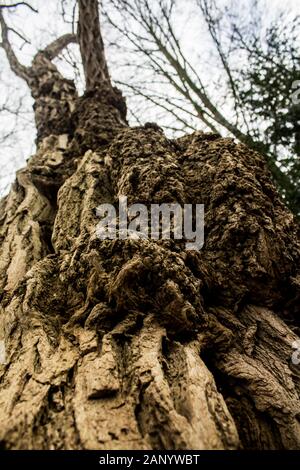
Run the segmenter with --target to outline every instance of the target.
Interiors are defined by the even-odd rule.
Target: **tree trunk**
[[[300,286],[298,228],[291,214],[280,201],[262,157],[245,146],[213,134],[195,133],[176,140],[168,139],[157,125],[149,124],[134,129],[126,126],[126,107],[120,92],[110,85],[105,64],[105,81],[96,83],[79,99],[71,82],[52,79],[57,72],[43,54],[37,59],[39,67],[46,62],[47,74],[32,66],[32,76],[44,78],[30,82],[37,103],[38,149],[24,170],[18,172],[15,184],[0,206],[0,295],[1,333],[6,345],[6,363],[1,366],[0,399],[0,438],[3,449],[294,449],[300,447],[300,368],[291,361],[293,342],[298,339],[297,318]],[[121,195],[127,195],[129,204],[137,202],[147,204],[173,202],[205,205],[205,246],[200,252],[186,250],[183,242],[174,240],[100,240],[96,235],[97,218],[95,210],[101,203],[116,203]],[[80,46],[91,48],[92,40]],[[81,8],[91,1],[81,0]]]

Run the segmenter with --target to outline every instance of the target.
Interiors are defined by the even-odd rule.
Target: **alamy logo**
[[[299,365],[300,363],[300,340],[295,340],[292,344],[292,348],[296,350],[292,353],[292,355],[291,360],[292,358],[292,363],[295,365]]]
[[[173,238],[179,240],[185,240],[187,250],[194,250],[199,251],[204,245],[204,204],[186,204],[182,207],[179,203],[150,204],[149,207],[143,204],[133,204],[128,207],[126,196],[121,196],[119,200],[118,214],[114,205],[110,204],[102,204],[96,210],[97,216],[102,219],[98,224],[96,230],[97,236],[101,239],[149,239],[156,240]]]
[[[0,340],[0,365],[3,364],[1,365],[5,364],[6,360],[6,353],[5,342],[2,340]]]
[[[295,90],[292,94],[292,100],[293,104],[297,105],[300,104],[300,80],[297,80],[292,83],[292,89],[296,89]]]

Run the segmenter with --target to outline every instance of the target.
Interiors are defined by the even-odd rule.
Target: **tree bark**
[[[15,184],[0,206],[0,307],[1,333],[6,345],[6,363],[1,366],[0,397],[0,437],[2,448],[10,449],[295,449],[300,447],[300,369],[291,360],[293,342],[298,339],[299,271],[299,231],[292,215],[280,201],[263,158],[243,145],[217,135],[198,132],[175,140],[168,139],[157,125],[129,128],[126,123],[126,106],[121,94],[105,79],[79,98],[72,83],[61,81],[49,58],[42,54],[35,59],[42,68],[40,76],[33,62],[32,72],[38,115],[38,151],[29,161],[26,168],[18,172]],[[146,204],[169,202],[205,204],[206,221],[205,246],[200,252],[186,251],[184,243],[175,240],[100,240],[96,235],[97,218],[95,210],[101,203],[117,203],[120,195],[127,195],[129,204],[138,202]]]

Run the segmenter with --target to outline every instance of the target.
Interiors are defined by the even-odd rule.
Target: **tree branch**
[[[66,48],[69,44],[73,43],[77,43],[77,36],[73,34],[66,34],[58,38],[51,43],[43,50],[39,52],[45,54],[49,60],[52,60],[60,54],[64,48]]]
[[[106,82],[111,85],[109,72],[105,56],[104,47],[100,27],[99,16],[98,1],[94,0],[78,0],[79,10],[78,33],[78,37],[82,59],[86,82],[86,89],[90,90]]]
[[[21,1],[23,2],[18,2],[13,4],[7,5],[9,4],[4,4],[0,5],[0,10],[6,8],[4,9],[15,8],[19,6],[25,6],[31,9],[33,12],[38,13],[38,10],[37,10],[28,3]]]
[[[10,31],[16,35],[23,41],[27,44],[31,44],[31,42],[21,33],[12,27],[11,26],[7,28],[8,30],[9,31]]]
[[[0,10],[0,21],[1,29],[2,41],[0,45],[4,50],[6,54],[11,70],[18,76],[26,81],[30,80],[29,79],[29,69],[25,66],[19,62],[13,50],[8,38],[8,34],[9,28],[8,28],[3,15],[2,8]]]

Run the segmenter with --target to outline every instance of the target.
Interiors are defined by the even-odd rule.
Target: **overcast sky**
[[[26,160],[34,150],[34,130],[33,117],[30,111],[32,103],[26,85],[10,71],[7,62],[4,52],[0,48],[0,109],[4,106],[13,112],[18,106],[19,112],[18,120],[11,112],[0,112],[0,194],[6,192],[10,183],[14,177],[15,170],[24,165]],[[61,13],[61,0],[29,0],[30,4],[39,10],[39,14],[35,14],[25,7],[20,7],[11,14],[6,14],[7,22],[25,36],[31,44],[26,44],[14,34],[10,35],[19,59],[25,64],[30,64],[32,56],[38,48],[43,47],[56,37],[66,32],[71,32],[71,25],[64,22]],[[180,0],[176,28],[186,52],[190,56],[206,55],[209,61],[209,49],[207,33],[198,16],[195,12],[194,0]],[[300,0],[266,0],[266,11],[269,19],[274,15],[278,7],[290,9],[293,14],[300,13]],[[114,61],[111,65],[111,72],[113,77],[117,77],[119,73],[118,65]],[[63,69],[65,74],[72,77],[72,69],[61,61],[60,65]],[[246,8],[251,0],[240,0],[241,8]],[[110,32],[104,28],[104,39],[108,42]],[[75,0],[67,0],[67,5],[70,12]],[[144,121],[150,121],[152,116],[146,115]],[[223,5],[225,0],[215,0]],[[12,2],[0,0],[0,2],[7,4]]]

